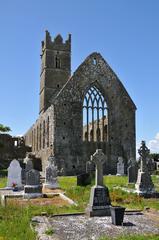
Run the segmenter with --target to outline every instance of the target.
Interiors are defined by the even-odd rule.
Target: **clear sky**
[[[13,0],[1,0],[0,3],[0,100],[0,123],[10,126],[12,130],[11,134],[16,135],[25,133],[38,117],[39,105],[40,61],[41,42],[47,29],[54,38],[59,32],[66,40],[68,33],[72,33],[72,73],[89,54],[95,51],[100,52],[118,76],[126,88],[137,107],[136,123],[137,131],[137,145],[142,139],[147,141],[151,150],[159,152],[159,46],[159,0],[59,0]]]

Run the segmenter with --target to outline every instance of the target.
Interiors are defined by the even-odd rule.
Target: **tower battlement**
[[[53,40],[49,32],[46,29],[45,33],[45,37],[44,41],[40,42],[42,43],[42,52],[46,49],[54,50],[69,51],[71,50],[71,34],[68,34],[68,38],[64,41],[61,35],[59,33]]]

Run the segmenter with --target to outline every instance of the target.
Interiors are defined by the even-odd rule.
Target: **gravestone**
[[[91,156],[91,161],[95,163],[96,167],[95,184],[96,185],[91,188],[90,199],[89,204],[86,210],[86,212],[90,217],[97,216],[110,216],[110,201],[109,192],[107,187],[103,185],[103,165],[105,161],[106,157],[102,151],[101,149],[97,149],[95,153]]]
[[[77,175],[77,186],[86,186],[90,184],[91,184],[91,174],[89,173],[85,173]]]
[[[136,159],[130,158],[129,162],[128,160],[128,165],[129,165],[127,170],[128,176],[128,183],[136,183],[137,179],[138,169],[137,164],[135,160]]]
[[[48,165],[45,170],[45,183],[43,185],[44,188],[54,189],[59,188],[59,186],[57,180],[57,166],[55,166],[55,158],[52,156],[51,155],[48,159]]]
[[[156,165],[154,159],[150,158],[148,158],[147,161],[147,167],[150,174],[153,174],[154,170],[155,172]]]
[[[95,164],[93,162],[89,161],[87,161],[86,164],[86,173],[91,173],[95,172]]]
[[[136,191],[139,195],[146,196],[150,196],[154,194],[155,192],[154,185],[153,183],[150,175],[147,168],[146,160],[150,152],[150,151],[146,146],[145,141],[142,141],[140,149],[139,148],[138,152],[141,158],[140,167],[139,171],[138,169],[138,174],[137,181],[135,185]]]
[[[33,169],[33,163],[31,159],[28,159],[27,163],[26,161],[25,171],[26,173],[31,170]]]
[[[41,197],[42,195],[42,187],[40,183],[40,175],[39,171],[38,171],[34,169],[31,170],[26,173],[26,185],[24,187],[24,198],[32,198]]]
[[[12,187],[16,186],[17,187],[21,187],[22,185],[21,174],[21,170],[22,170],[19,163],[15,158],[14,160],[12,160],[8,169],[8,176],[7,183],[7,187]]]
[[[25,164],[25,168],[23,169],[22,170],[22,181],[25,185],[26,181],[26,173],[32,169],[33,169],[33,164],[32,160],[31,155],[32,154],[28,153],[26,154],[26,158],[24,158],[23,163]]]
[[[117,175],[122,176],[124,175],[124,162],[122,157],[120,157],[122,156],[118,157],[117,168]]]

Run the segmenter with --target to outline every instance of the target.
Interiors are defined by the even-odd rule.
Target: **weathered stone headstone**
[[[124,174],[124,162],[122,157],[118,157],[117,168],[117,175],[123,176]]]
[[[33,169],[33,163],[31,159],[28,159],[27,163],[26,161],[25,171],[26,173],[31,170]]]
[[[91,173],[95,171],[95,164],[91,161],[87,161],[86,164],[86,173]]]
[[[147,161],[147,167],[150,174],[153,174],[154,170],[155,172],[156,165],[154,159],[150,158],[148,158]]]
[[[42,185],[46,188],[53,189],[55,189],[59,187],[57,180],[57,166],[55,166],[55,158],[52,156],[51,155],[48,159],[48,165],[45,170],[45,183]]]
[[[94,162],[96,166],[96,170],[95,185],[91,189],[90,199],[88,207],[86,210],[86,213],[89,214],[90,217],[97,216],[110,216],[110,201],[109,192],[107,187],[103,185],[103,164],[105,161],[106,157],[102,151],[101,149],[97,149],[95,153],[91,156],[91,161],[93,161]]]
[[[129,165],[127,170],[128,176],[128,183],[136,183],[137,179],[138,169],[135,159],[131,158],[130,159],[128,162]]]
[[[22,180],[23,184],[26,184],[26,173],[32,169],[33,169],[33,163],[31,157],[30,159],[30,154],[29,152],[26,156],[26,157],[23,162],[24,162],[25,166],[26,167],[22,169]]]
[[[24,187],[24,198],[32,198],[41,197],[42,195],[42,186],[40,184],[40,175],[39,171],[33,169],[29,171],[26,174],[26,185]]]
[[[7,183],[7,187],[12,187],[17,186],[15,187],[20,187],[22,186],[21,175],[21,170],[22,170],[19,163],[15,158],[14,160],[12,160],[8,169],[8,176]]]
[[[136,190],[139,195],[148,196],[149,196],[155,193],[154,185],[153,183],[150,175],[147,168],[146,160],[148,156],[150,151],[146,146],[145,141],[142,141],[140,149],[139,148],[138,152],[141,157],[140,168],[138,171],[138,174],[137,181],[135,185]]]

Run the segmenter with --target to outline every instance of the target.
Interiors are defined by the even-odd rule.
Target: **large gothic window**
[[[96,86],[92,86],[87,92],[84,98],[83,107],[83,140],[86,141],[92,142],[92,141],[96,142],[107,141],[108,125],[108,114],[106,102],[103,96],[99,90]]]

